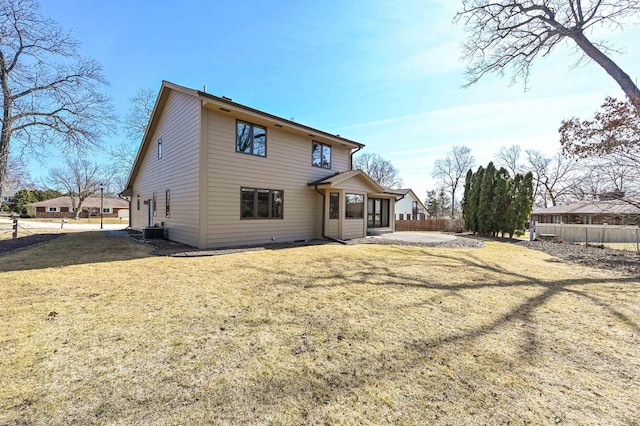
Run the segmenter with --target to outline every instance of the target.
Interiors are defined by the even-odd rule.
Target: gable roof
[[[339,172],[324,178],[318,180],[313,182],[308,183],[308,186],[317,186],[326,185],[335,186],[347,180],[351,179],[355,177],[360,177],[377,192],[382,193],[387,192],[384,187],[380,185],[372,179],[366,173],[361,170],[351,170],[349,171]]]
[[[67,196],[62,196],[51,199],[27,204],[25,206],[46,207],[72,207],[71,197]],[[127,201],[120,199],[108,197],[103,197],[103,208],[129,208],[129,204]],[[83,201],[83,207],[100,208],[101,197],[90,197]],[[76,197],[76,206],[79,200]]]
[[[307,134],[312,137],[320,137],[353,149],[360,149],[365,146],[358,142],[305,125],[235,102],[229,98],[216,96],[205,92],[185,87],[163,80],[147,126],[127,181],[126,187],[122,194],[130,196],[133,182],[139,170],[143,156],[151,142],[150,138],[158,124],[161,112],[167,100],[170,91],[174,90],[200,99],[202,106],[216,107],[223,112],[232,113],[240,113],[270,122],[272,126],[290,129]]]
[[[408,195],[416,201],[418,202],[420,207],[426,212],[427,209],[423,202],[420,199],[411,188],[400,188],[398,189],[389,189],[385,192],[389,192],[401,195],[405,198]]]

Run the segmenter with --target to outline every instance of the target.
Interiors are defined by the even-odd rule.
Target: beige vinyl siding
[[[344,192],[362,194],[366,195],[371,189],[371,187],[364,179],[359,176],[357,176],[340,183],[339,186]]]
[[[171,89],[160,115],[158,123],[150,138],[150,142],[143,156],[138,174],[133,186],[131,220],[132,229],[141,229],[147,225],[148,206],[144,205],[143,201],[152,198],[153,191],[157,193],[157,213],[152,219],[154,223],[164,222],[170,239],[197,246],[199,242],[199,205],[198,178],[200,102],[194,97]],[[169,218],[165,216],[165,195],[168,188],[170,192],[170,202],[171,214]],[[163,141],[162,158],[158,160],[157,151],[157,142],[160,137]],[[141,198],[141,209],[137,211],[136,198],[139,193]]]
[[[341,238],[340,231],[340,220],[338,219],[329,219],[327,228],[326,233],[327,236],[333,238]]]
[[[364,219],[345,219],[343,229],[343,238],[346,239],[361,238],[365,236],[365,232],[364,225],[365,224]]]
[[[267,157],[261,157],[236,152],[235,145],[236,116],[219,111],[209,111],[207,118],[208,127],[207,236],[207,247],[214,247],[239,244],[255,244],[273,241],[288,241],[302,239],[320,238],[322,231],[322,196],[306,183],[349,169],[350,149],[332,146],[332,170],[311,166],[312,142],[315,138],[297,134],[270,125],[266,122],[247,120],[252,123],[267,127]],[[284,190],[284,219],[240,219],[240,195],[241,187]]]

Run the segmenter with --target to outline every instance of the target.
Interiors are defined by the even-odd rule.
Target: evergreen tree
[[[502,236],[511,228],[513,222],[511,219],[509,212],[513,197],[513,183],[506,168],[500,168],[496,175],[495,182],[494,196],[493,200],[494,206],[494,225],[491,232],[496,234],[501,232]]]
[[[471,231],[475,234],[479,231],[478,224],[478,211],[482,181],[485,170],[481,165],[472,177],[470,187],[470,195],[468,198],[468,219],[465,217],[465,226],[467,230]]]
[[[505,167],[497,171],[492,162],[485,168],[479,167],[477,172],[468,171],[466,178],[463,205],[463,216],[465,220],[465,228],[470,231],[484,235],[508,234],[510,238],[518,230],[523,230],[531,212],[534,198],[533,176],[530,172],[524,176],[517,174],[512,179]]]
[[[464,220],[465,224],[465,229],[469,230],[467,225],[470,221],[470,217],[471,213],[469,207],[469,200],[471,189],[472,180],[474,175],[472,169],[469,169],[466,175],[465,180],[464,190],[463,197],[461,205],[462,209],[462,216]]]
[[[494,194],[495,190],[496,170],[492,162],[490,162],[487,167],[484,173],[481,184],[478,208],[478,232],[482,235],[490,235],[495,232],[495,203]]]
[[[521,177],[514,203],[516,209],[514,213],[515,219],[515,229],[524,230],[526,222],[528,221],[532,210],[534,200],[533,177],[532,173],[530,172],[523,177]]]

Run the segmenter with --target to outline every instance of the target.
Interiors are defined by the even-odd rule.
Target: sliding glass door
[[[368,228],[372,228],[389,227],[389,199],[368,198],[367,226]]]

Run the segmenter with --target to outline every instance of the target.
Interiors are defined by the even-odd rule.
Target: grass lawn
[[[330,245],[258,251],[213,257],[175,258],[150,256],[148,247],[124,238],[93,232],[71,234],[48,244],[0,256],[0,424],[488,424],[633,424],[640,419],[640,284],[639,279],[560,262],[542,253],[503,243],[489,243],[485,249],[453,249],[374,245]]]

